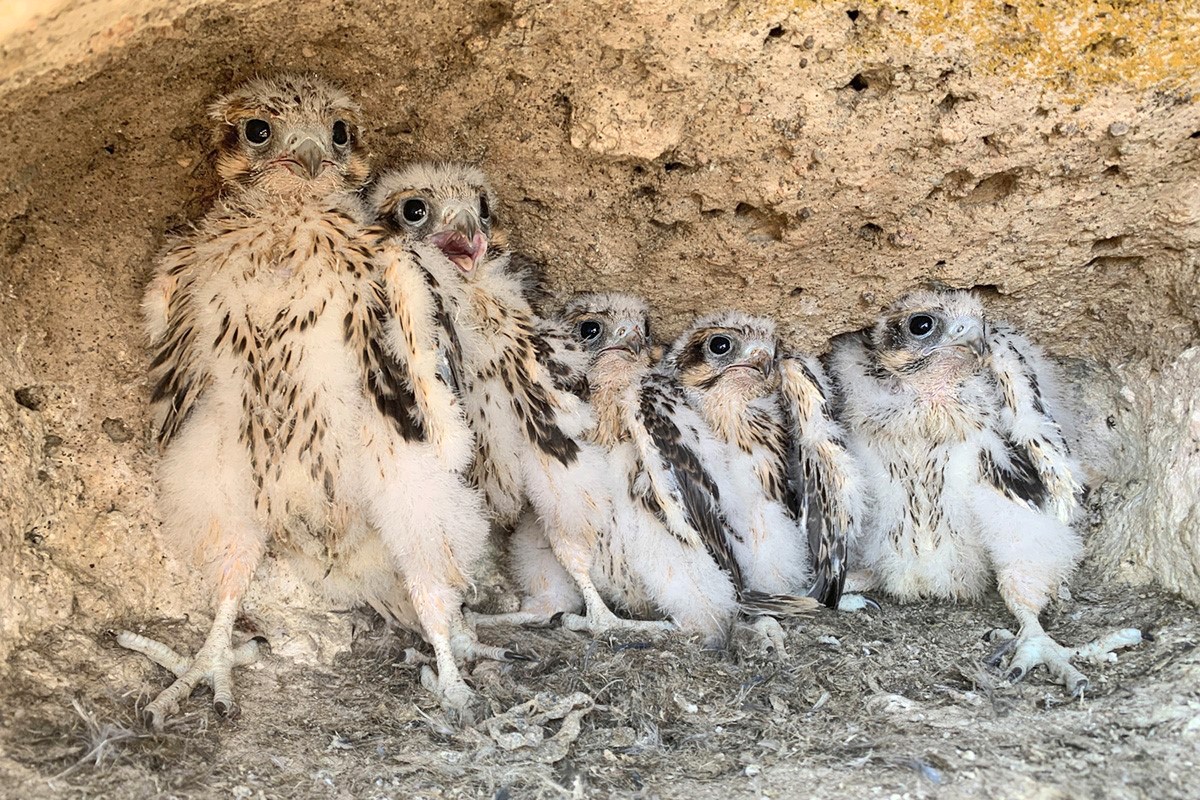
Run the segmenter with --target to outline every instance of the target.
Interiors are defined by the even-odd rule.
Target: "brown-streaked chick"
[[[146,708],[157,726],[202,682],[212,686],[217,711],[233,712],[232,669],[255,660],[257,643],[233,644],[233,625],[242,598],[267,549],[292,558],[316,584],[339,602],[369,602],[396,622],[423,634],[435,651],[439,673],[423,675],[449,708],[464,711],[473,697],[456,667],[453,636],[462,632],[461,597],[489,533],[482,499],[465,480],[474,445],[459,404],[438,375],[438,354],[454,351],[442,338],[418,253],[394,247],[379,254],[379,233],[368,229],[357,193],[368,176],[359,109],[349,96],[314,76],[253,80],[212,105],[225,196],[196,228],[176,242],[157,263],[143,305],[154,358],[151,368],[160,447],[159,500],[165,534],[191,556],[215,587],[216,616],[206,641],[192,659],[133,632],[121,632],[119,641],[174,672],[178,679]],[[457,636],[458,649],[470,654],[471,637]]]
[[[643,299],[627,294],[607,292],[578,295],[566,304],[559,318],[588,355],[589,398],[597,421],[590,437],[605,453],[604,468],[594,479],[611,483],[612,517],[598,536],[591,574],[599,591],[614,604],[639,617],[668,618],[684,633],[701,635],[709,648],[723,645],[738,607],[737,565],[728,554],[715,482],[703,465],[717,446],[700,419],[687,415],[686,403],[671,404],[673,388],[663,375],[652,374],[649,308]],[[525,607],[543,615],[567,611],[566,624],[585,604],[574,583],[550,554],[546,531],[536,514],[526,511],[518,525],[512,544],[512,567],[527,596]],[[674,626],[660,622],[663,631]]]
[[[773,320],[732,311],[701,317],[675,341],[664,360],[694,407],[724,445],[722,456],[730,485],[723,504],[737,537],[730,543],[749,590],[768,593],[804,593],[830,608],[861,609],[863,598],[842,596],[848,542],[855,537],[863,509],[859,471],[845,446],[844,435],[829,409],[827,384],[818,361],[807,356],[783,353]]]
[[[768,597],[744,590],[740,566],[728,544],[738,536],[731,531],[721,504],[727,490],[722,444],[687,403],[680,386],[652,365],[649,311],[643,299],[619,292],[581,294],[568,302],[559,318],[589,355],[589,398],[598,423],[591,437],[606,453],[604,477],[612,482],[613,511],[610,525],[599,534],[592,576],[603,596],[637,616],[669,619],[682,633],[701,636],[707,648],[723,647],[739,612],[809,614],[816,605],[807,598]],[[529,604],[545,611],[575,612],[584,604],[569,578],[549,555],[545,531],[534,513],[524,514],[513,540],[513,566],[530,599]],[[765,630],[771,645],[781,644]]]
[[[505,230],[499,224],[497,196],[480,170],[459,164],[420,163],[380,174],[368,197],[379,224],[415,242],[438,247],[447,259],[429,266],[429,280],[445,307],[444,325],[454,328],[463,354],[460,393],[478,446],[471,477],[484,494],[498,528],[511,529],[528,502],[545,524],[551,550],[585,599],[586,615],[579,623],[596,633],[618,627],[638,627],[636,622],[619,618],[605,605],[590,576],[597,536],[612,514],[607,482],[603,477],[603,452],[588,438],[595,421],[584,398],[586,357],[564,332],[539,317],[531,308],[525,271],[514,268]],[[481,622],[539,622],[543,615],[529,610],[520,614],[476,618]]]
[[[992,659],[998,664],[1006,649],[1014,651],[1008,671],[1009,680],[1022,680],[1038,664],[1044,665],[1073,694],[1083,693],[1088,681],[1070,662],[1113,658],[1111,650],[1140,643],[1142,635],[1137,629],[1125,629],[1078,648],[1063,647],[1045,633],[1038,615],[1073,570],[1081,552],[1080,535],[1072,528],[1082,491],[1060,427],[1056,371],[1037,347],[1007,324],[988,319],[978,298],[968,292],[919,292],[903,297],[884,312],[870,330],[835,339],[830,362],[852,448],[864,471],[869,498],[851,585],[861,590],[877,587],[906,603],[926,599],[967,600],[977,598],[994,585],[1021,626],[1017,637],[1001,631],[1005,644]]]

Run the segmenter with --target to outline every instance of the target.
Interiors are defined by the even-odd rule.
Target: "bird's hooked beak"
[[[328,160],[328,153],[325,146],[318,137],[307,133],[295,133],[289,140],[285,149],[285,159],[295,162],[302,166],[310,179],[315,179],[323,172],[325,165]]]
[[[608,351],[626,351],[639,356],[647,344],[642,328],[641,323],[630,320],[622,320],[614,330],[609,343],[603,350]]]
[[[464,274],[471,274],[485,257],[488,245],[488,239],[480,224],[477,211],[460,202],[447,202],[444,206],[441,225],[438,231],[430,236],[429,240],[443,252],[449,260],[455,263]]]
[[[986,329],[984,323],[980,320],[969,318],[955,320],[951,325],[944,341],[936,349],[953,348],[958,348],[970,351],[977,358],[983,358],[987,351]]]
[[[759,370],[765,378],[769,379],[773,373],[775,365],[775,357],[773,352],[770,348],[757,344],[749,349],[745,358],[733,366],[739,366],[753,368]]]

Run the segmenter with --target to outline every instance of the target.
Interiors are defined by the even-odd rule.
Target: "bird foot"
[[[745,626],[754,636],[765,654],[781,659],[787,659],[786,643],[786,636],[783,628],[776,618],[769,616],[759,616]]]
[[[201,684],[207,684],[213,690],[213,707],[222,717],[235,718],[238,711],[233,699],[232,669],[257,661],[260,646],[266,644],[265,638],[257,637],[235,647],[226,635],[215,629],[192,660],[184,657],[165,644],[127,630],[118,633],[117,641],[120,646],[140,653],[176,675],[176,680],[147,706],[142,712],[155,730],[161,730],[166,719],[178,711],[181,703]]]
[[[1091,663],[1114,662],[1118,659],[1114,650],[1139,644],[1146,638],[1140,630],[1130,628],[1120,630],[1078,647],[1067,647],[1060,644],[1042,630],[1036,630],[1015,635],[1004,629],[993,630],[984,638],[1001,644],[986,661],[991,666],[998,666],[1008,651],[1013,653],[1006,674],[1010,683],[1022,681],[1037,665],[1044,665],[1074,698],[1082,696],[1089,686],[1088,680],[1071,662],[1077,658]]]
[[[658,636],[678,629],[672,622],[661,620],[633,620],[619,617],[603,606],[603,610],[597,609],[586,615],[564,613],[556,616],[560,617],[564,628],[578,632],[587,632],[595,636],[621,631],[633,632]]]
[[[507,648],[483,644],[476,637],[472,629],[464,625],[451,636],[451,647],[456,661],[463,662],[467,661],[490,660],[503,662],[534,661],[533,657]]]
[[[867,609],[880,611],[881,607],[879,603],[866,595],[854,593],[844,593],[841,597],[838,604],[837,610],[843,612],[857,612]]]
[[[465,608],[463,614],[468,625],[473,628],[481,627],[518,626],[547,627],[555,615],[554,611],[522,611],[494,614],[482,614]]]
[[[424,665],[421,670],[420,679],[422,686],[438,699],[443,709],[452,717],[464,725],[469,726],[477,723],[483,709],[483,701],[477,693],[470,689],[459,674],[446,679],[432,668]]]

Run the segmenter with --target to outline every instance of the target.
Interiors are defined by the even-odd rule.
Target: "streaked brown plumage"
[[[1009,671],[1012,680],[1023,678],[1033,666],[1044,663],[1072,694],[1082,692],[1088,683],[1071,659],[1106,657],[1112,649],[1140,642],[1140,632],[1126,629],[1080,648],[1063,648],[1046,634],[1037,617],[1074,568],[1081,551],[1080,535],[1072,528],[1082,492],[1056,416],[1055,368],[1033,344],[1005,323],[988,319],[978,298],[966,292],[915,292],[894,302],[869,330],[837,339],[830,357],[851,446],[867,477],[869,504],[851,583],[862,589],[876,587],[907,603],[925,598],[972,600],[994,585],[1020,624]]]
[[[545,524],[550,550],[578,587],[587,608],[586,626],[598,631],[622,624],[602,600],[589,575],[598,533],[611,516],[607,481],[601,480],[603,453],[588,439],[595,420],[582,396],[586,358],[566,334],[535,313],[528,298],[529,278],[524,267],[515,267],[504,230],[499,225],[497,197],[480,170],[456,164],[417,164],[379,176],[368,201],[383,226],[405,233],[415,242],[440,248],[450,261],[430,270],[463,351],[462,399],[479,444],[472,477],[484,493],[498,527],[511,528],[528,502]],[[523,615],[505,617],[504,621],[542,621],[546,610],[526,608]]]
[[[675,341],[663,362],[685,389],[687,398],[725,445],[724,464],[732,484],[722,502],[737,537],[732,544],[748,589],[771,594],[805,593],[832,608],[840,605],[848,541],[854,537],[861,511],[861,491],[857,470],[845,447],[842,434],[830,411],[823,373],[815,360],[799,355],[782,354],[772,321],[727,311],[699,319]]]
[[[125,632],[120,642],[153,658],[179,676],[147,709],[157,725],[201,682],[211,683],[218,711],[233,711],[231,668],[253,659],[253,646],[232,647],[232,627],[239,603],[266,548],[287,556],[322,589],[342,601],[368,601],[395,622],[421,632],[433,646],[439,673],[423,676],[449,707],[462,711],[472,699],[453,656],[506,654],[476,645],[461,622],[461,597],[487,538],[483,501],[461,476],[471,459],[472,439],[454,394],[442,382],[436,366],[444,345],[420,260],[424,256],[387,240],[386,232],[369,229],[355,192],[367,176],[358,109],[344,94],[312,76],[253,81],[214,104],[220,169],[228,193],[199,225],[161,258],[144,299],[161,444],[160,499],[165,532],[187,551],[217,588],[217,615],[208,639],[191,662],[159,643]]]

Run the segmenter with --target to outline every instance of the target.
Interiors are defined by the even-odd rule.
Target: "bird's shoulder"
[[[590,386],[587,374],[589,356],[579,345],[575,338],[565,325],[559,321],[537,317],[534,321],[530,339],[537,362],[548,374],[556,390],[569,393],[586,400],[590,395]]]
[[[630,399],[634,402],[625,412],[632,426],[645,432],[650,442],[670,460],[683,466],[700,467],[704,462],[712,460],[719,447],[715,437],[698,411],[689,403],[686,390],[668,373],[658,370],[650,370],[638,381]]]

